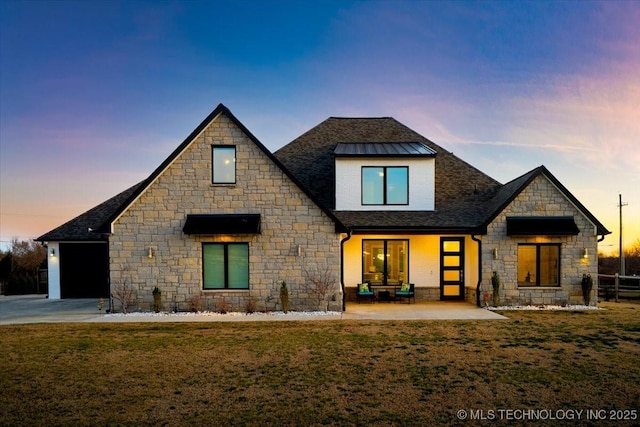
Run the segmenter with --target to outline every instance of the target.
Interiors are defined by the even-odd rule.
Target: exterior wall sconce
[[[583,249],[583,253],[582,257],[585,259],[589,258],[588,257],[588,250],[589,249],[585,248]]]
[[[52,248],[50,253],[50,257],[53,258],[56,256],[55,250],[56,249]]]
[[[492,250],[492,254],[494,259],[497,259],[498,255],[498,250],[497,248],[493,248]]]
[[[154,255],[154,252],[152,248],[150,247],[149,246],[147,255],[149,259],[153,259]]]
[[[298,257],[302,256],[302,249],[301,245],[297,245],[297,255]]]

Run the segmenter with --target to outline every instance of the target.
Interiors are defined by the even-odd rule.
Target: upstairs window
[[[372,167],[366,166],[362,168],[362,205],[409,205],[408,180],[408,167]]]
[[[236,168],[235,164],[236,160],[236,148],[233,146],[212,146],[212,184],[234,184],[236,181]]]

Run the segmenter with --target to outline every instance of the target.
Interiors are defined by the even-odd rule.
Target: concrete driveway
[[[25,295],[23,296],[0,296],[0,325],[36,323],[71,322],[211,322],[220,321],[276,321],[299,320],[461,320],[497,320],[506,318],[496,313],[462,302],[432,302],[413,304],[362,304],[348,303],[345,313],[311,313],[289,312],[288,314],[278,313],[244,315],[239,313],[223,315],[215,313],[134,313],[127,315],[114,314],[110,315],[105,314],[106,306],[101,312],[98,308],[99,299],[72,299],[50,300],[41,295]]]
[[[47,299],[44,295],[21,295],[17,296],[0,296],[0,325],[13,324],[60,322],[82,322],[89,321],[101,315],[98,309],[99,299],[73,299],[51,300]]]

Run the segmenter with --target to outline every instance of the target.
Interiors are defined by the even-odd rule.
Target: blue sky
[[[391,116],[504,183],[543,164],[612,231],[600,248],[609,251],[617,248],[618,194],[623,193],[625,241],[629,245],[640,237],[640,25],[640,2],[626,1],[265,1],[0,1],[0,239],[4,245],[14,237],[31,239],[66,221],[146,177],[222,101],[272,152],[330,116]]]

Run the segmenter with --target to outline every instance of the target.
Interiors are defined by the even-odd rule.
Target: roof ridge
[[[387,120],[392,119],[390,120],[395,120],[394,118],[389,116],[371,117],[343,117],[331,116],[327,118],[329,119],[342,120]]]

